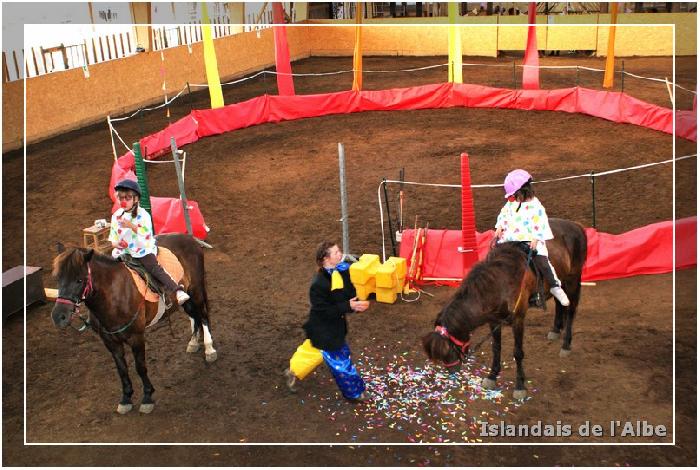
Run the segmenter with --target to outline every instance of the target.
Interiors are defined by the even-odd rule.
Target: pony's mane
[[[73,274],[77,275],[85,264],[85,255],[92,250],[84,248],[72,246],[74,247],[68,247],[54,258],[52,274],[55,278],[62,278],[65,276]],[[108,264],[115,264],[119,262],[110,256],[103,255],[93,250],[93,254],[91,259]]]
[[[524,252],[513,243],[502,243],[491,249],[488,254],[486,259],[474,265],[467,276],[459,287],[459,295],[464,295],[468,292],[472,295],[478,296],[482,293],[492,290],[496,283],[501,282],[504,273],[515,272],[519,272],[524,266]]]

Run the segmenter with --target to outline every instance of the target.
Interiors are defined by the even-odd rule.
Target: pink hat
[[[505,195],[505,199],[511,196],[521,188],[525,184],[533,177],[526,171],[521,169],[517,169],[510,172],[506,177],[504,183]]]

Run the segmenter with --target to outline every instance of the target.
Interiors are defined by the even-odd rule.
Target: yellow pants
[[[306,339],[297,349],[290,360],[290,369],[299,380],[302,380],[324,361],[320,350],[314,347],[309,339]]]

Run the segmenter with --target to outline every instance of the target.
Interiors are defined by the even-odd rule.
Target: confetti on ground
[[[353,358],[372,398],[367,402],[350,406],[340,396],[331,378],[332,388],[327,396],[313,397],[319,404],[318,411],[326,415],[331,422],[339,426],[336,435],[347,435],[349,442],[369,442],[378,440],[377,433],[388,429],[404,435],[407,442],[424,443],[479,442],[482,423],[490,423],[513,414],[514,410],[526,403],[537,390],[528,380],[529,396],[524,400],[512,400],[513,370],[505,363],[498,381],[499,388],[492,390],[481,388],[481,380],[489,373],[490,356],[470,357],[459,372],[451,375],[441,366],[431,363],[420,352],[408,351],[397,354],[386,354],[386,345],[382,345],[379,350],[367,348]],[[348,422],[343,415],[349,415],[356,428],[351,428],[339,422]]]

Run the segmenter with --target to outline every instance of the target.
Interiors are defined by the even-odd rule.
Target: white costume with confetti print
[[[530,201],[523,202],[513,201],[508,201],[501,210],[498,216],[495,228],[502,229],[502,235],[499,242],[518,241],[529,242],[533,240],[539,240],[537,251],[539,255],[548,256],[548,253],[545,242],[554,238],[545,209],[537,198],[533,197]]]
[[[134,258],[141,258],[149,254],[157,255],[157,250],[154,237],[151,217],[145,209],[139,206],[136,217],[132,217],[131,211],[125,212],[123,208],[119,208],[112,216],[111,221],[111,228],[109,236],[109,241],[118,243],[123,240],[129,245],[125,248],[115,247],[111,254],[115,258],[123,254],[129,254]],[[136,231],[120,224],[118,219],[121,216],[123,220],[132,222],[137,227]]]

